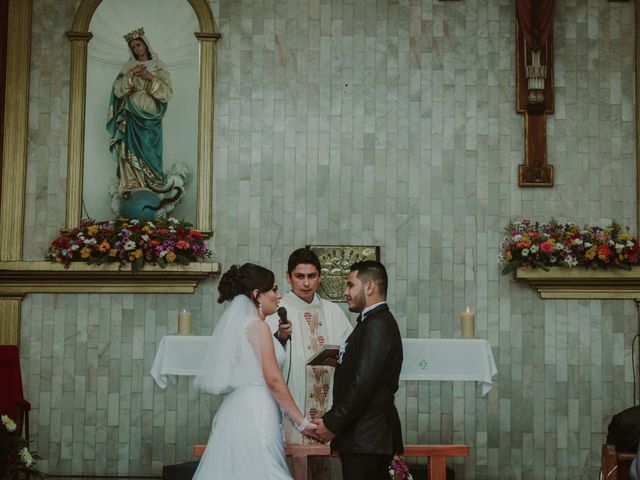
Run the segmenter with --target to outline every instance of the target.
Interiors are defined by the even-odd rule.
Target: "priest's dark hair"
[[[386,298],[388,283],[388,277],[386,269],[382,263],[374,260],[364,260],[366,261],[356,262],[350,267],[350,271],[357,271],[357,278],[364,283],[373,280],[376,285],[380,294],[381,295]]]
[[[301,264],[309,264],[315,267],[320,275],[321,271],[321,266],[320,261],[317,255],[311,250],[307,248],[300,248],[296,250],[289,256],[287,268],[287,273],[291,274],[296,267]]]
[[[275,277],[272,271],[264,267],[250,263],[246,263],[241,266],[237,265],[232,265],[227,272],[223,274],[218,285],[219,296],[218,303],[223,303],[224,301],[231,300],[238,295],[243,294],[255,302],[252,293],[256,288],[260,292],[266,292],[272,289],[275,283]]]

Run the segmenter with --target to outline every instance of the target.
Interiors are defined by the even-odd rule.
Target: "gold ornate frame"
[[[71,31],[66,34],[71,43],[71,65],[68,143],[67,188],[65,225],[67,229],[78,226],[81,220],[83,180],[84,150],[84,126],[85,122],[87,49],[88,43],[92,36],[88,29],[92,16],[103,0],[84,0],[77,9],[73,22]],[[215,31],[215,25],[212,13],[206,0],[187,0],[193,9],[199,22],[200,32],[194,33],[200,44],[200,79],[198,124],[197,199],[195,227],[207,235],[212,235],[213,182],[213,147],[215,67],[216,53],[215,44],[221,35]]]
[[[380,260],[380,246],[329,245],[307,245],[306,248],[314,252],[320,260],[321,268],[321,282],[317,292],[321,297],[334,302],[345,302],[342,293],[344,292],[351,265],[356,262],[367,260]]]
[[[636,102],[635,109],[635,117],[636,123],[635,127],[636,135],[636,215],[636,232],[640,232],[640,153],[640,67],[640,17],[640,6],[638,1],[634,2],[635,14],[635,66],[636,70],[635,81],[635,98]]]
[[[39,292],[94,293],[192,293],[200,282],[212,274],[221,272],[218,262],[171,266],[165,270],[150,266],[136,276],[116,265],[106,265],[97,269],[78,264],[69,269],[47,262],[23,261],[28,121],[32,0],[8,0],[9,15],[5,90],[13,93],[5,98],[1,188],[0,195],[0,344],[18,344],[20,328],[21,302],[26,294]],[[194,33],[200,44],[200,80],[198,125],[197,198],[196,227],[207,234],[212,234],[213,184],[213,130],[216,41],[221,35],[215,31],[213,15],[206,0],[187,0],[196,14],[201,32]],[[102,0],[81,0],[73,21],[72,30],[66,34],[71,42],[68,175],[65,224],[66,228],[78,226],[81,215],[83,164],[87,45],[91,37],[88,27],[92,16]]]
[[[9,0],[8,5],[9,16],[7,40],[7,62],[5,91],[14,93],[5,96],[4,129],[4,142],[2,156],[2,182],[0,194],[0,255],[0,261],[22,259],[23,242],[24,204],[26,185],[27,141],[30,61],[31,19],[32,8],[31,1],[17,0]]]

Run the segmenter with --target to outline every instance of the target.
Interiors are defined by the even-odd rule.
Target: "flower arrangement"
[[[637,239],[629,233],[629,228],[622,229],[615,221],[608,227],[590,226],[580,226],[574,223],[559,223],[553,220],[548,223],[540,223],[526,220],[519,222],[510,222],[505,229],[505,236],[501,245],[498,261],[502,266],[502,273],[506,274],[521,266],[535,267],[547,270],[553,266],[573,267],[580,266],[593,269],[602,268],[621,268],[628,269],[640,263],[640,250]]]
[[[404,458],[398,455],[394,455],[394,456],[389,467],[389,476],[390,480],[413,480],[413,478],[405,461],[404,462]]]
[[[6,415],[1,415],[0,440],[0,477],[17,478],[21,472],[40,477],[44,475],[35,468],[36,460],[40,458],[37,454],[30,452],[27,440],[19,436],[15,432],[17,427],[15,422],[11,418]]]
[[[170,263],[188,264],[192,261],[204,260],[213,255],[204,242],[203,234],[197,230],[192,229],[192,225],[184,221],[179,221],[173,218],[162,219],[155,222],[133,219],[120,218],[115,221],[96,222],[92,219],[83,220],[80,226],[56,238],[51,244],[45,256],[46,259],[64,264],[67,269],[72,262],[85,262],[90,264],[117,263],[121,265],[132,263],[132,270],[135,274],[147,263],[165,268]]]

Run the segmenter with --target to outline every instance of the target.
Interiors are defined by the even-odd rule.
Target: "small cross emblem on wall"
[[[419,365],[423,370],[427,368],[428,364],[423,358],[420,363],[419,364]]]

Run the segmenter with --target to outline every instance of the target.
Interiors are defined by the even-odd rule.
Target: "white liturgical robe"
[[[287,358],[283,370],[283,375],[296,403],[308,418],[320,417],[331,408],[334,367],[314,367],[306,366],[307,359],[313,355],[323,344],[342,344],[351,332],[352,327],[343,311],[335,304],[321,298],[316,294],[312,303],[306,303],[291,291],[283,296],[279,304],[287,309],[287,317],[292,325],[292,336],[285,346]],[[286,443],[313,443],[304,437],[288,422],[283,422]],[[277,315],[271,315],[267,319],[273,333],[277,332],[279,319]]]

